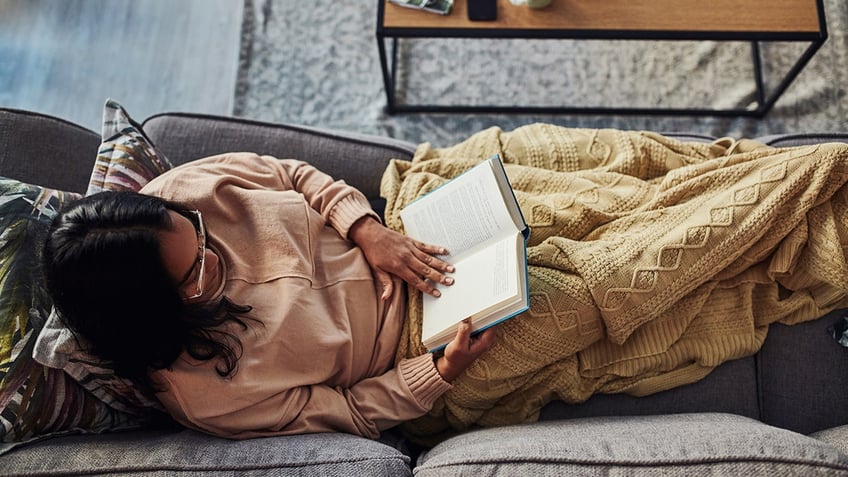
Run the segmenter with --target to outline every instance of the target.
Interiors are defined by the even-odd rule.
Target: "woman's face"
[[[202,243],[197,227],[192,221],[176,212],[169,211],[173,227],[169,230],[161,231],[158,235],[163,263],[171,278],[178,286],[180,295],[190,301],[202,301],[209,298],[216,289],[219,282],[218,271],[218,256]],[[201,263],[204,269],[201,288],[203,292],[201,296],[194,298],[190,298],[198,293]],[[201,261],[201,253],[204,257]]]

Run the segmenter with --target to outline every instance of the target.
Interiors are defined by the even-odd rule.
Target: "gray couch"
[[[755,356],[727,363],[698,383],[643,398],[620,395],[599,395],[580,405],[550,404],[543,410],[541,423],[469,432],[423,452],[406,443],[396,431],[377,442],[339,433],[233,441],[215,438],[176,427],[51,438],[18,447],[0,457],[0,475],[110,474],[115,475],[384,475],[388,476],[511,475],[848,475],[848,350],[837,345],[827,330],[842,314],[834,313],[819,320],[793,327],[774,325],[761,351]],[[181,114],[160,114],[143,121],[145,131],[161,151],[175,164],[226,151],[242,150],[303,159],[361,189],[379,210],[382,205],[377,193],[381,174],[389,158],[411,158],[415,144],[384,138],[221,117]],[[0,109],[0,175],[50,187],[84,192],[100,135],[62,120],[30,112]],[[848,141],[848,135],[788,135],[762,138],[771,145],[789,145],[828,140]],[[681,136],[694,140],[711,140],[702,136]]]

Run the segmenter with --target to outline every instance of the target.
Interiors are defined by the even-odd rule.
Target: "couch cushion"
[[[793,432],[765,425],[755,420],[735,415],[715,414],[681,414],[662,416],[590,418],[481,430],[458,436],[440,444],[420,457],[413,474],[420,477],[467,475],[564,475],[595,476],[618,475],[641,476],[672,475],[772,475],[827,476],[845,475],[848,470],[848,457],[827,443]]]
[[[309,476],[319,475],[342,476],[384,476],[399,477],[411,474],[409,457],[383,443],[345,434],[318,434],[250,439],[241,441],[226,440],[187,430],[178,432],[159,430],[52,439],[35,446],[26,446],[0,457],[0,468],[15,474],[38,475],[76,475],[80,474],[201,476],[216,474],[247,476],[252,475]]]
[[[60,207],[77,195],[28,184],[12,179],[0,179],[0,453],[23,441],[70,432],[97,432],[109,429],[131,427],[136,425],[132,419],[110,408],[90,394],[62,371],[43,367],[31,358],[34,344],[52,306],[52,302],[43,287],[38,260],[39,247],[50,221]]]
[[[844,425],[833,428],[827,429],[811,434],[809,436],[828,443],[841,450],[844,454],[848,455],[848,425]]]

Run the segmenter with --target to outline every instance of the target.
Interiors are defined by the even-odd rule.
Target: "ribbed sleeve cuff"
[[[359,219],[366,215],[374,217],[379,222],[380,220],[379,215],[374,212],[366,198],[360,194],[353,193],[346,196],[334,205],[329,215],[328,219],[332,227],[336,229],[342,237],[347,237],[350,227]]]
[[[421,356],[400,361],[398,366],[401,375],[407,384],[413,395],[417,400],[423,409],[429,411],[432,407],[436,399],[450,389],[452,385],[444,380],[438,372],[431,354],[428,353]]]

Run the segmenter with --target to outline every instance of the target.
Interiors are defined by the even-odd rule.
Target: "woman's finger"
[[[429,280],[434,283],[437,283],[450,286],[454,283],[454,279],[445,275],[434,269],[425,264],[422,264],[420,269],[417,272],[421,277]]]
[[[471,350],[477,354],[481,354],[493,346],[497,340],[498,336],[497,327],[488,328],[488,329],[475,336],[475,338],[471,344]]]
[[[412,239],[412,243],[417,249],[422,251],[430,255],[447,255],[448,251],[445,247],[428,244]]]
[[[425,254],[419,251],[413,254],[419,263],[409,265],[413,268],[417,268],[417,274],[435,283],[439,283],[445,285],[453,285],[454,279],[445,275],[447,273],[455,273],[455,268],[451,264],[430,255]]]
[[[454,269],[453,265],[432,255],[427,254],[420,251],[414,254],[417,259],[428,266],[437,270],[441,272],[453,273]]]
[[[381,300],[385,301],[391,297],[393,290],[393,284],[391,278],[389,274],[381,270],[377,270],[376,273],[378,281],[382,287]]]
[[[421,276],[413,270],[409,269],[403,278],[407,283],[423,293],[437,297],[441,296],[441,292],[433,286],[432,282],[426,278]]]
[[[470,341],[471,335],[471,325],[468,317],[460,322],[457,328],[457,332],[456,337],[457,343],[461,343],[463,349],[467,349]]]

